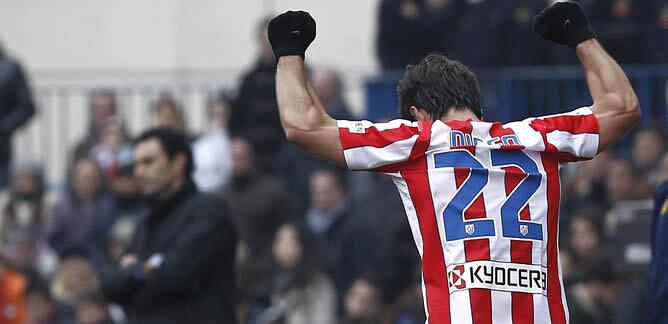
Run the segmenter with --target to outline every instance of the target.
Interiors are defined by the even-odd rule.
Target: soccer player
[[[588,159],[613,145],[637,123],[641,114],[636,95],[623,71],[598,43],[581,6],[570,2],[560,2],[542,12],[534,18],[534,30],[545,38],[573,49],[583,66],[594,104],[563,114],[533,118],[505,124],[483,121],[477,79],[465,65],[440,55],[429,55],[418,64],[407,68],[398,88],[401,119],[383,123],[335,120],[328,116],[304,75],[304,53],[315,37],[315,22],[307,12],[289,11],[274,18],[268,26],[268,35],[278,62],[276,89],[282,125],[289,141],[306,151],[351,169],[386,173],[393,178],[402,198],[422,264],[425,309],[429,324],[460,323],[567,323],[568,316],[560,267],[557,242],[560,193],[559,168],[563,163]]]

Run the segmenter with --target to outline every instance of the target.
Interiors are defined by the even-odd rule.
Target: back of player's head
[[[450,111],[467,109],[474,113],[478,118],[482,118],[482,111],[480,105],[480,91],[476,75],[467,67],[458,61],[452,60],[440,54],[429,54],[418,63],[407,67],[403,78],[400,82],[397,90],[399,97],[401,118],[415,120],[410,111],[411,106],[425,110],[430,116],[432,120],[440,119]]]

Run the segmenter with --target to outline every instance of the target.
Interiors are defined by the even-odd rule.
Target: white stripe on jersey
[[[394,183],[397,188],[403,203],[404,209],[406,213],[413,237],[420,256],[422,259],[423,255],[423,244],[422,235],[420,231],[420,227],[417,214],[415,208],[411,199],[407,183],[401,176],[401,175],[397,173],[395,174],[390,174],[392,177]]]
[[[591,158],[593,158],[597,152],[599,139],[599,135],[586,133],[584,134],[573,134],[569,132],[556,130],[546,134],[547,141],[556,147],[559,152],[566,152],[576,156]]]
[[[541,133],[533,129],[528,122],[524,121],[522,122],[512,122],[504,125],[509,128],[517,135],[520,140],[522,145],[528,150],[539,151],[545,151],[545,144],[542,137]]]

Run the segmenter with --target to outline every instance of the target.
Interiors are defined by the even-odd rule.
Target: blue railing
[[[509,68],[478,71],[484,113],[487,120],[507,121],[523,119],[530,116],[537,116],[568,111],[583,106],[590,105],[592,101],[587,86],[582,68],[577,66],[557,66],[555,67],[541,67]],[[643,122],[666,122],[667,115],[666,102],[666,80],[668,80],[668,66],[626,66],[624,69],[631,81],[638,96],[643,112]],[[402,73],[388,73],[366,80],[367,104],[367,118],[374,121],[397,117],[398,101],[395,90]]]

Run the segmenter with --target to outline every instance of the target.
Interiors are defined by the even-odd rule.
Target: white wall
[[[290,9],[303,9],[311,12],[318,24],[318,37],[309,52],[309,59],[315,63],[326,63],[340,67],[345,70],[371,70],[375,65],[373,50],[376,1],[342,0],[254,0],[242,1],[220,0],[61,0],[57,1],[39,0],[0,0],[0,40],[39,77],[39,72],[49,70],[124,69],[221,69],[235,71],[248,65],[255,54],[254,33],[259,18]]]

